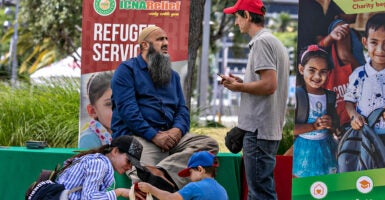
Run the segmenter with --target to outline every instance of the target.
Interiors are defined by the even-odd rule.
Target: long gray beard
[[[168,55],[162,53],[154,52],[156,51],[152,52],[150,50],[147,56],[148,60],[148,67],[151,78],[153,82],[156,87],[164,86],[170,83],[171,79],[172,72],[171,67],[171,61]]]

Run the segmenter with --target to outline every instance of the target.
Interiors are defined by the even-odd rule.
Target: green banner
[[[385,11],[385,0],[375,0],[377,1],[371,0],[334,0],[334,1],[346,14],[365,13],[384,11]]]
[[[308,199],[321,199],[358,200],[385,199],[384,195],[385,187],[385,169],[378,169],[374,170],[371,170],[328,175],[302,178],[293,178],[292,199],[299,199],[303,200]]]
[[[297,137],[294,143],[293,164],[293,174],[300,177],[292,179],[292,199],[297,200],[319,199],[374,200],[380,199],[385,200],[385,168],[371,170],[339,173],[333,174],[337,171],[343,171],[347,168],[352,168],[345,171],[351,171],[356,169],[355,157],[344,153],[358,152],[360,161],[369,163],[373,156],[382,156],[385,151],[380,139],[372,131],[373,140],[366,139],[361,133],[349,135],[356,132],[344,132],[344,136],[353,136],[349,140],[339,139],[337,151],[331,142],[327,143],[324,139],[313,137],[317,131],[305,129],[323,115],[317,111],[321,106],[327,115],[333,116],[335,114],[328,108],[327,100],[318,107],[317,100],[309,95],[303,96],[296,88],[297,103],[296,112],[296,120],[295,128]],[[367,42],[363,43],[362,36],[369,37],[365,30],[366,24],[373,16],[380,17],[379,12],[385,12],[385,0],[299,0],[298,19],[298,52],[310,51],[309,46],[317,45],[328,52],[328,61],[330,72],[326,79],[322,84],[326,90],[334,91],[337,97],[335,101],[337,116],[331,120],[339,120],[339,124],[349,124],[351,120],[346,111],[344,96],[352,96],[372,100],[374,95],[352,94],[358,92],[348,89],[354,82],[349,84],[349,80],[355,79],[354,75],[349,77],[358,66],[366,66],[367,60],[373,60],[368,53]],[[310,94],[314,94],[320,88],[312,87],[311,76],[304,74],[299,74],[297,84],[298,88],[313,88],[313,92],[306,91]],[[303,54],[297,53],[297,62],[302,64],[297,67],[297,72],[309,65],[307,59],[303,60]],[[369,22],[371,27],[382,27],[383,18]],[[341,29],[349,33],[342,34],[338,37],[334,37]],[[377,107],[366,108],[371,111],[384,106],[376,104]],[[381,28],[375,29],[372,34],[379,32],[384,33]],[[352,60],[341,61],[347,57],[352,58]],[[383,88],[385,82],[381,82],[379,87]],[[370,155],[364,152],[372,151]],[[323,98],[328,99],[326,94]],[[303,120],[302,116],[308,117]],[[363,108],[358,106],[357,110]],[[309,112],[313,114],[310,118]]]

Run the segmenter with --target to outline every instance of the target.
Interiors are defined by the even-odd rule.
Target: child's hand
[[[355,130],[360,130],[366,122],[364,117],[356,112],[356,114],[355,112],[351,118],[352,118],[352,119],[350,123],[352,128]]]
[[[316,120],[313,124],[313,126],[315,130],[328,129],[332,129],[332,120],[330,116],[328,115],[324,115],[320,117],[316,119]]]
[[[145,193],[149,193],[150,191],[151,185],[147,183],[143,182],[139,182],[138,185],[139,190],[140,190]]]
[[[347,24],[341,24],[343,25],[338,25],[334,28],[330,34],[331,37],[335,40],[340,40],[346,37],[349,33],[350,29],[349,30],[349,25]]]
[[[123,188],[119,188],[115,189],[115,191],[116,196],[120,197],[119,196],[126,198],[129,198],[130,190],[131,189]]]
[[[146,199],[147,193],[142,191],[139,187],[139,183],[134,183],[134,185],[132,185],[129,196],[129,199],[144,200]]]

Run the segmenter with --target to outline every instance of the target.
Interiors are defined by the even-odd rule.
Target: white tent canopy
[[[78,48],[77,51],[78,54],[74,53],[74,56],[79,60],[77,61],[74,60],[73,56],[68,56],[65,58],[61,60],[51,64],[36,71],[30,76],[31,80],[36,83],[42,83],[48,80],[54,80],[62,78],[79,78],[80,80],[81,74],[81,65],[80,58],[78,58],[78,55],[81,55],[81,48]]]

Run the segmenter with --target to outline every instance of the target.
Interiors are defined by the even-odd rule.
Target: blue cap
[[[190,176],[190,169],[193,168],[200,166],[203,167],[218,167],[218,163],[215,162],[215,155],[207,151],[202,151],[194,153],[193,153],[188,162],[188,167],[180,171],[178,174],[181,177],[186,177]]]

